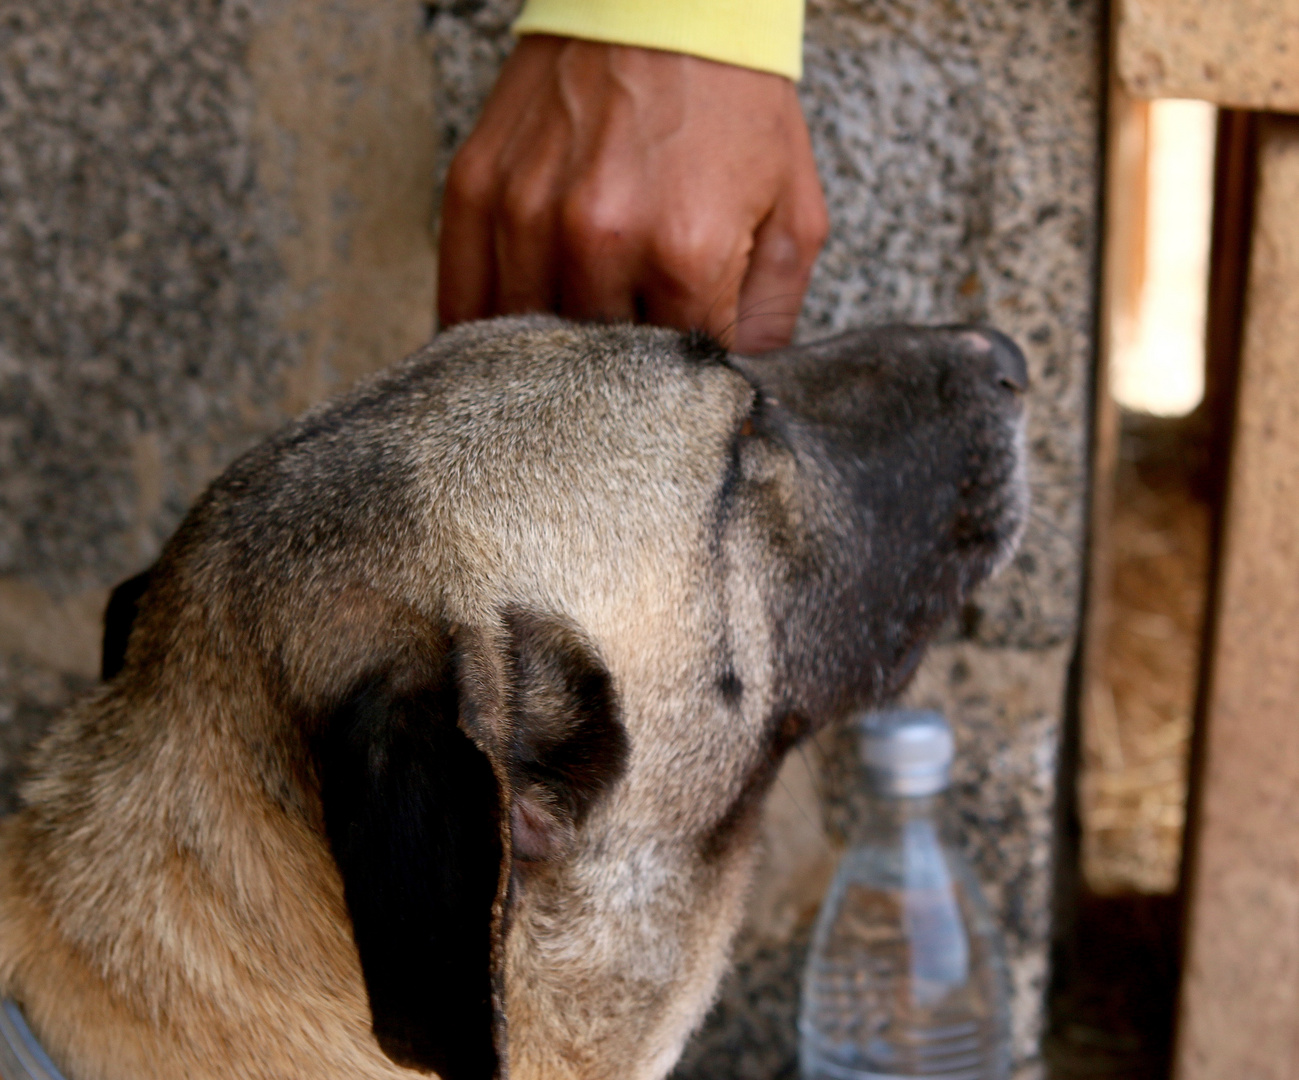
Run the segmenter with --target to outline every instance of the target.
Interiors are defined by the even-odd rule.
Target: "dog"
[[[743,910],[763,797],[786,750],[817,728],[897,693],[930,636],[976,584],[1009,557],[1024,523],[1024,357],[1010,340],[988,329],[881,327],[748,359],[701,336],[627,325],[581,326],[540,315],[465,325],[245,454],[203,493],[137,591],[115,605],[122,645],[112,678],[62,714],[32,756],[21,809],[0,828],[0,985],[69,1080],[390,1080],[432,1073],[445,1080],[657,1080],[668,1073],[712,1000]]]

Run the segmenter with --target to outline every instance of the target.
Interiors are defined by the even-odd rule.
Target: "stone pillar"
[[[1299,1075],[1299,823],[1295,794],[1299,786],[1299,732],[1294,717],[1299,688],[1299,398],[1299,226],[1294,210],[1299,194],[1299,116],[1272,115],[1259,118],[1256,189],[1238,393],[1218,581],[1213,646],[1210,653],[1202,762],[1188,874],[1187,946],[1179,1012],[1175,1075],[1181,1080],[1295,1080]]]
[[[434,261],[431,241],[435,149],[431,58],[421,5],[410,0],[254,0],[214,3],[203,0],[52,0],[4,4],[0,21],[0,813],[12,805],[12,772],[18,750],[60,706],[97,676],[100,618],[108,587],[149,563],[201,486],[243,449],[322,396],[402,356],[428,337],[433,327]]]

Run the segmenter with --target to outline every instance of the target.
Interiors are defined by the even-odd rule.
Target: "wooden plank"
[[[1236,426],[1225,518],[1218,602],[1207,692],[1205,746],[1188,883],[1187,959],[1179,1012],[1175,1073],[1177,1080],[1299,1080],[1299,213],[1299,118],[1263,117],[1258,128],[1258,176]]]
[[[1131,93],[1146,97],[1190,97],[1244,109],[1299,112],[1299,0],[1119,0],[1117,55],[1120,78]]]
[[[1145,270],[1149,151],[1149,102],[1128,96],[1111,76],[1108,99],[1100,325],[1101,331],[1095,374],[1087,560],[1087,585],[1082,623],[1081,761],[1078,788],[1084,790],[1089,760],[1105,758],[1106,733],[1114,726],[1112,704],[1106,712],[1109,689],[1103,670],[1106,645],[1112,622],[1113,536],[1114,499],[1120,440],[1120,411],[1110,389],[1113,356],[1127,343],[1134,329]],[[1083,879],[1090,886],[1085,843],[1081,854]],[[1084,805],[1078,803],[1085,837],[1089,828]]]
[[[1115,479],[1120,441],[1120,413],[1110,389],[1112,357],[1128,342],[1135,324],[1145,269],[1149,151],[1148,141],[1149,103],[1127,95],[1117,83],[1111,81],[1108,100],[1105,193],[1102,254],[1101,331],[1095,376],[1088,544],[1088,585],[1083,623],[1083,662],[1085,693],[1082,705],[1084,741],[1091,723],[1091,691],[1097,678],[1110,623],[1109,598],[1112,574],[1111,527]]]
[[[1224,108],[1219,114],[1215,156],[1215,177],[1206,330],[1204,399],[1198,410],[1210,464],[1208,497],[1217,517],[1226,490],[1230,437],[1236,405],[1254,194],[1256,186],[1256,138],[1257,114]]]

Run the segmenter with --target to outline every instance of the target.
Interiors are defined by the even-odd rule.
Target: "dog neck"
[[[407,1080],[412,1075],[385,1057],[370,1031],[370,1013],[336,869],[320,832],[300,814],[286,810],[248,780],[254,767],[217,768],[252,752],[210,719],[168,712],[131,718],[154,733],[147,750],[123,765],[94,741],[108,714],[120,707],[111,690],[76,705],[39,751],[42,781],[27,788],[27,806],[0,824],[0,994],[19,1002],[30,1028],[69,1080],[116,1080],[121,1077],[178,1076],[211,1080],[237,1075],[254,1080],[277,1080],[298,1075],[305,1060],[319,1080]],[[128,805],[122,785],[149,786],[173,811],[119,820],[102,807]],[[169,732],[188,724],[192,726],[185,755],[169,742]]]

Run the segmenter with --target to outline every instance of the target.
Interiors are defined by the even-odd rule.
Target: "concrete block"
[[[1120,0],[1118,7],[1116,55],[1119,77],[1130,92],[1141,97],[1198,98],[1241,109],[1299,113],[1299,0]]]
[[[1188,946],[1178,1029],[1175,1074],[1180,1080],[1292,1080],[1299,1075],[1299,814],[1299,728],[1293,719],[1299,690],[1299,380],[1299,236],[1299,117],[1273,116],[1259,121],[1258,175],[1237,403],[1206,705],[1203,762],[1190,836]]]

